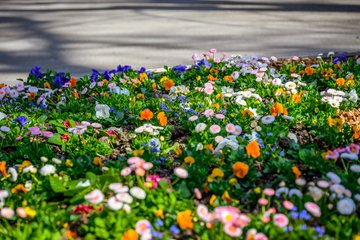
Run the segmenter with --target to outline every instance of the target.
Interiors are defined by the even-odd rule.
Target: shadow
[[[268,11],[299,12],[360,12],[360,4],[344,4],[304,2],[266,1],[221,1],[199,0],[172,0],[168,1],[162,0],[137,0],[131,1],[127,0],[117,1],[98,1],[61,1],[61,3],[52,1],[35,1],[21,2],[25,6],[31,6],[30,10],[26,8],[19,9],[15,8],[8,8],[0,10],[3,12],[45,12],[54,12],[65,11],[70,12],[87,11],[128,10],[153,10],[172,11],[176,10],[185,11]],[[65,3],[77,5],[71,8],[62,6]],[[16,1],[12,3],[10,0],[6,0],[11,7],[12,4],[16,5]],[[42,8],[42,6],[50,6],[51,4],[52,8]]]

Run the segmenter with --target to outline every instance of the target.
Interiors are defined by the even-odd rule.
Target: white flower
[[[8,173],[10,173],[12,178],[11,179],[12,182],[16,182],[17,178],[18,178],[18,174],[15,168],[11,167],[8,169]]]
[[[295,134],[291,132],[288,133],[288,138],[292,140],[296,143],[298,143],[298,140],[296,134]]]
[[[174,174],[180,178],[183,178],[184,179],[188,177],[188,173],[186,169],[179,167],[178,167],[174,169]]]
[[[343,153],[339,156],[344,159],[354,160],[358,160],[358,155],[355,153]]]
[[[358,97],[357,93],[355,89],[354,89],[350,91],[349,96],[349,100],[356,103],[358,101]]]
[[[129,188],[128,186],[125,186],[120,183],[112,183],[109,185],[109,189],[115,192],[116,193],[121,193],[128,192]]]
[[[9,196],[9,192],[6,190],[0,190],[0,200],[7,198]]]
[[[335,108],[339,108],[340,104],[339,102],[334,100],[334,98],[332,98],[328,100],[328,104],[332,107]]]
[[[337,209],[340,214],[345,215],[351,215],[356,209],[356,207],[354,201],[350,198],[345,198],[341,200],[337,203]]]
[[[151,225],[149,221],[147,220],[140,220],[136,223],[135,228],[136,232],[141,235],[144,235],[146,232],[151,231],[152,226]]]
[[[199,151],[203,150],[203,144],[202,143],[198,143],[196,147],[196,150]]]
[[[282,82],[280,78],[274,78],[271,82],[272,85],[275,86],[279,86],[283,83]]]
[[[9,132],[11,129],[9,127],[5,126],[1,126],[0,129],[2,132]]]
[[[324,193],[321,189],[315,186],[311,186],[307,189],[309,189],[309,194],[312,198],[314,201],[318,201],[323,197]]]
[[[290,81],[288,82],[287,83],[286,81],[285,86],[287,90],[291,90],[296,88],[296,84],[294,82]]]
[[[7,115],[2,112],[0,112],[0,121],[6,117]]]
[[[5,218],[8,219],[9,219],[13,218],[15,211],[10,208],[6,207],[2,209],[1,210],[0,215]]]
[[[326,175],[333,183],[337,184],[341,183],[341,181],[340,177],[336,174],[332,172],[328,172]]]
[[[301,178],[297,178],[295,181],[295,183],[299,186],[304,186],[306,184],[306,180],[305,179],[300,177]]]
[[[126,204],[124,204],[123,209],[126,213],[130,213],[131,212],[131,208],[130,205]]]
[[[29,180],[25,182],[25,188],[27,191],[31,191],[32,189],[32,185],[33,185],[31,180]]]
[[[271,115],[267,115],[269,116],[265,116],[261,118],[261,121],[262,123],[268,125],[266,124],[271,124],[275,119],[275,117]]]
[[[30,166],[23,168],[22,172],[24,173],[33,172],[35,168],[33,165],[30,165]]]
[[[294,120],[294,117],[290,116],[288,116],[282,115],[282,118],[286,120],[290,120],[290,121]]]
[[[125,203],[130,204],[133,202],[133,198],[131,197],[129,193],[125,192],[121,193],[116,194],[116,199],[120,201]]]
[[[91,185],[89,180],[87,180],[84,182],[80,181],[76,186],[77,188],[80,187],[87,187]]]
[[[234,91],[233,89],[229,87],[223,86],[222,89],[222,95],[225,97],[232,97],[234,92]]]
[[[335,54],[335,52],[334,51],[330,51],[329,53],[328,51],[327,57],[334,56]]]
[[[330,191],[331,191],[339,195],[344,193],[345,189],[345,187],[343,185],[339,184],[335,184],[331,186],[330,187]]]
[[[205,123],[198,123],[195,128],[195,131],[199,133],[200,132],[204,131],[207,126]]]
[[[146,196],[146,192],[142,189],[138,187],[132,187],[130,190],[130,194],[134,197],[138,199],[145,199]]]
[[[286,187],[282,187],[278,189],[277,189],[275,193],[276,196],[279,197],[283,194],[288,195],[289,189]]]
[[[343,97],[339,96],[335,96],[334,95],[333,100],[340,103],[343,101]]]
[[[115,197],[111,197],[108,199],[107,206],[108,208],[112,210],[119,210],[123,207],[124,203],[120,201]]]
[[[44,176],[47,176],[55,173],[56,172],[56,168],[52,165],[51,164],[47,164],[40,169],[40,174]]]
[[[110,111],[110,107],[108,105],[104,104],[98,104],[95,106],[96,116],[98,118],[109,118],[110,114],[109,109]]]
[[[37,93],[38,92],[38,88],[36,87],[32,87],[34,86],[28,88],[28,92],[33,93]]]
[[[85,200],[86,200],[92,204],[97,204],[102,202],[104,198],[104,194],[98,189],[96,189],[84,196]]]
[[[300,198],[302,198],[303,195],[300,190],[293,188],[294,189],[290,189],[289,193],[289,197],[291,197],[295,195],[299,197]]]
[[[235,99],[235,103],[238,105],[245,106],[248,104],[246,102],[243,98],[243,96],[237,96]]]
[[[356,173],[360,173],[360,165],[358,164],[353,164],[355,165],[351,165],[350,168],[351,171]]]
[[[59,159],[57,158],[56,158],[52,158],[52,162],[59,165],[63,162]]]
[[[48,158],[43,156],[39,159],[43,162],[44,162],[44,163],[48,161]]]

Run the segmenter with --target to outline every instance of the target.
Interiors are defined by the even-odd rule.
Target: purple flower
[[[121,66],[120,64],[117,68],[117,73],[118,73],[124,72],[125,73],[131,70],[132,69],[131,66],[127,65]]]
[[[139,74],[142,73],[146,72],[146,68],[142,67],[138,70],[137,71]]]
[[[92,82],[96,82],[98,80],[99,72],[97,70],[93,69],[92,68],[92,73],[91,78]]]
[[[24,116],[20,116],[13,120],[14,124],[16,122],[18,122],[22,128],[28,121],[26,117]]]
[[[210,64],[207,60],[203,59],[200,59],[202,60],[198,61],[197,65],[198,67],[203,66],[209,68],[211,67],[211,62]]]
[[[64,72],[61,72],[57,73],[55,78],[54,80],[54,84],[59,87],[63,87],[64,85],[70,81],[70,78],[66,77]]]
[[[174,66],[173,69],[174,72],[179,72],[177,71],[182,72],[186,71],[187,67],[188,66],[182,65],[176,65],[178,66]]]
[[[41,79],[43,76],[41,72],[40,71],[41,66],[40,68],[40,66],[36,66],[32,68],[30,74],[31,75],[35,76],[35,79]]]
[[[325,232],[325,229],[323,227],[317,226],[316,225],[315,230],[318,234],[321,238],[324,234]]]
[[[104,79],[108,80],[109,82],[112,78],[110,71],[106,70],[103,72]]]
[[[170,228],[171,233],[174,235],[176,235],[180,233],[180,231],[178,227],[174,225],[173,224]]]
[[[54,134],[52,132],[48,131],[43,131],[41,132],[42,136],[49,138],[53,136]]]

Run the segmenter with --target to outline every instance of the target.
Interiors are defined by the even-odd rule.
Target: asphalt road
[[[191,55],[196,52],[200,54],[213,47],[233,54],[270,56],[315,55],[320,52],[337,51],[357,51],[360,46],[360,0],[329,1],[315,0],[262,0],[253,1],[241,0],[225,1],[207,0],[175,0],[171,1],[149,0],[94,0],[90,1],[74,0],[0,0],[0,82],[13,83],[16,78],[25,78],[33,66],[40,65],[43,69],[50,68],[60,71],[69,71],[77,76],[89,73],[93,67],[101,70],[113,68],[120,64],[151,68],[181,64],[192,64]]]

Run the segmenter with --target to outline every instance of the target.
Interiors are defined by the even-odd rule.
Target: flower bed
[[[40,67],[33,68],[27,80],[12,87],[0,85],[0,180],[0,239],[232,239],[360,239],[360,166],[359,162],[360,110],[358,95],[360,88],[360,60],[356,57],[348,58],[344,55],[305,60],[297,57],[281,61],[274,58],[243,57],[220,58],[213,48],[201,59],[193,56],[194,66],[165,67],[163,72],[148,71],[144,68],[135,71],[129,66],[120,66],[116,69],[100,73],[94,69],[91,75],[76,79],[69,74],[51,71],[42,72]]]

